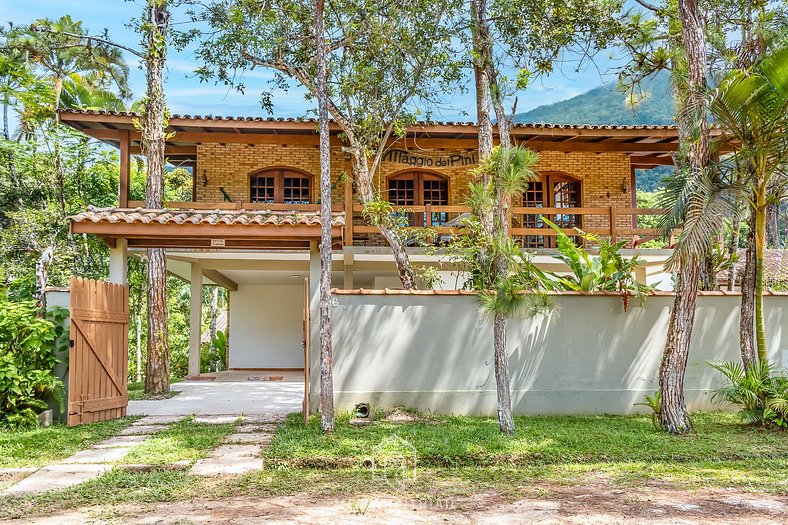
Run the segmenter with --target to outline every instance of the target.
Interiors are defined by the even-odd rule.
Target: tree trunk
[[[667,338],[659,374],[660,391],[661,395],[660,420],[662,428],[673,434],[684,434],[692,431],[692,425],[686,407],[684,395],[684,380],[694,322],[698,288],[699,288],[698,265],[689,265],[679,273],[678,287],[670,317]]]
[[[767,205],[766,212],[766,248],[780,248],[781,246],[779,227],[779,214],[780,202],[774,202]],[[774,189],[770,188],[770,193],[774,194],[779,192]]]
[[[65,217],[65,177],[60,152],[60,141],[56,135],[53,151],[54,161],[54,169],[56,181],[56,197],[61,212]],[[57,132],[58,126],[60,122],[59,115],[59,108],[63,85],[62,77],[58,74],[55,79],[55,94],[54,111],[55,131]]]
[[[514,433],[515,427],[512,411],[511,391],[510,378],[508,366],[507,339],[507,333],[506,329],[507,319],[500,313],[494,314],[494,361],[498,407],[499,430],[502,432],[510,435]]]
[[[679,275],[676,297],[670,319],[659,377],[661,397],[660,420],[663,428],[673,434],[684,434],[692,431],[692,425],[686,407],[683,389],[694,321],[701,266],[705,264],[706,253],[696,253],[679,261]],[[678,7],[687,73],[687,86],[683,97],[677,92],[678,107],[677,118],[680,122],[680,156],[695,177],[702,176],[709,158],[705,90],[706,84],[706,43],[703,20],[698,7],[698,0],[679,0]]]
[[[169,360],[168,337],[167,286],[167,278],[165,253],[163,249],[149,249],[148,254],[148,283],[147,292],[148,314],[147,351],[148,352],[145,385],[145,393],[153,395],[165,395],[169,390]]]
[[[510,147],[509,123],[505,115],[492,54],[492,46],[486,0],[472,0],[470,4],[477,110],[479,153],[480,164],[491,155],[493,148],[493,130],[490,115],[490,107],[491,97],[498,121],[498,126],[502,147]],[[493,320],[494,358],[499,424],[500,432],[513,435],[515,428],[512,411],[510,379],[508,365],[506,319],[501,313],[495,313]],[[478,213],[481,227],[491,246],[496,238],[505,238],[508,234],[508,212],[507,199],[501,194],[501,189],[491,174],[482,173],[482,183],[494,185],[495,202],[490,212]],[[489,285],[494,284],[498,277],[507,274],[506,262],[502,257],[494,263]],[[492,255],[484,249],[479,255],[481,266],[486,266],[485,260]]]
[[[170,17],[167,1],[149,0],[145,11],[146,23],[146,60],[147,94],[141,120],[142,152],[147,160],[146,207],[150,209],[161,209],[163,205],[164,189],[166,108],[163,87],[163,71],[166,59],[166,38]],[[166,258],[164,249],[154,248],[148,250],[147,284],[148,312],[147,368],[145,392],[154,395],[163,395],[169,391],[169,361]]]
[[[737,211],[737,213],[732,225],[732,231],[731,240],[727,248],[728,257],[731,258],[738,253],[740,238],[741,219]],[[727,280],[728,280],[726,289],[729,291],[734,291],[737,277],[736,264],[731,264],[728,271]]]
[[[755,267],[756,263],[755,234],[754,214],[750,220],[751,224],[748,233],[744,267],[741,276],[740,341],[740,351],[743,365],[748,371],[758,358],[755,347],[754,321],[755,317],[755,296],[756,292],[755,279],[756,274]]]
[[[392,250],[399,277],[404,289],[413,289],[417,288],[415,277],[406,249],[405,243],[397,231],[381,223],[378,228]],[[363,205],[368,205],[375,201],[375,197],[372,180],[367,159],[364,148],[351,144],[353,170],[357,184],[357,193]]]
[[[767,213],[766,196],[766,188],[762,188],[757,192],[754,213],[754,217],[755,268],[755,337],[758,360],[765,364],[768,360],[763,307],[764,275],[764,260],[766,248]]]
[[[321,225],[320,254],[319,319],[320,345],[320,381],[321,429],[325,432],[333,432],[335,428],[332,369],[333,365],[330,294],[332,266],[331,207],[332,202],[331,187],[330,146],[328,103],[326,90],[327,78],[326,50],[324,36],[324,0],[314,0],[317,67],[316,87],[318,103],[320,154]]]
[[[54,256],[54,246],[50,245],[42,251],[36,264],[35,270],[36,282],[36,286],[34,296],[42,313],[46,310],[46,295],[45,290],[48,284],[48,271]]]

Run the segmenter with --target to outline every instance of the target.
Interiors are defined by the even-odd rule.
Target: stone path
[[[159,416],[146,416],[125,429],[117,435],[76,453],[58,463],[40,468],[8,489],[3,494],[11,495],[34,494],[73,486],[98,477],[110,470],[136,446],[145,442],[151,435],[186,416]],[[225,438],[225,442],[212,450],[209,456],[194,463],[190,472],[195,475],[205,476],[238,474],[263,468],[262,449],[267,446],[285,415],[280,413],[241,417],[234,415],[210,415],[195,417],[194,422],[220,425],[241,422],[232,433]],[[173,467],[186,468],[188,463],[180,462]],[[131,465],[130,468],[145,467],[145,465]]]
[[[271,414],[267,416],[251,416],[243,418],[243,423],[236,428],[234,433],[227,436],[224,444],[214,449],[208,457],[197,461],[191,469],[191,473],[195,475],[206,476],[240,474],[249,471],[263,469],[264,463],[260,456],[262,449],[267,446],[275,432],[278,425],[282,420],[284,416]],[[213,422],[212,417],[218,420],[222,416],[207,416],[199,419],[205,422]]]
[[[132,448],[147,440],[151,434],[163,429],[165,425],[180,420],[183,416],[150,416],[141,419],[122,431],[118,436],[110,438],[87,449],[78,452],[58,463],[40,468],[5,491],[7,495],[18,495],[39,493],[73,486],[98,477],[113,468],[113,464],[126,456]]]

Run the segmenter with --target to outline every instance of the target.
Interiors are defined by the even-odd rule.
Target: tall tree
[[[613,16],[620,3],[616,1],[579,2],[575,0],[540,3],[525,1],[494,1],[489,7],[487,0],[472,0],[469,4],[472,59],[475,83],[480,167],[488,166],[494,143],[490,104],[494,110],[502,158],[510,158],[514,153],[510,130],[517,103],[516,98],[509,113],[505,106],[506,98],[525,88],[534,76],[551,72],[561,51],[570,51],[576,46],[581,57],[587,57],[603,46],[619,27]],[[477,210],[481,230],[487,238],[490,250],[479,250],[480,266],[486,266],[486,259],[491,258],[492,279],[509,274],[510,257],[492,247],[506,242],[509,238],[510,209],[512,200],[523,193],[513,190],[503,172],[487,173],[482,168],[478,173],[480,182],[492,196],[491,205]],[[493,319],[494,363],[497,391],[499,427],[503,433],[514,433],[507,345],[507,317],[502,309],[491,309]],[[517,69],[517,80],[511,83],[502,72],[508,67]],[[496,56],[495,47],[504,49]]]
[[[163,209],[167,112],[164,89],[164,70],[166,59],[168,34],[170,27],[169,0],[148,0],[139,25],[145,48],[144,55],[146,71],[146,95],[140,118],[142,153],[146,157],[147,174],[145,200],[147,209]],[[147,370],[145,381],[145,392],[154,395],[163,395],[169,391],[169,363],[167,285],[167,274],[165,249],[153,248],[147,250],[147,303],[148,307]]]
[[[327,69],[326,46],[324,35],[324,0],[314,0],[314,23],[316,59],[315,91],[317,95],[320,143],[321,234],[320,245],[320,273],[319,300],[320,320],[319,324],[320,336],[320,354],[321,366],[320,371],[321,427],[324,432],[334,432],[334,413],[333,396],[330,292],[332,268],[332,212],[329,119],[327,89]]]
[[[112,79],[123,97],[130,95],[127,83],[128,67],[119,49],[103,42],[91,41],[87,38],[87,32],[80,21],[75,21],[67,15],[56,20],[48,19],[38,19],[29,30],[19,31],[15,34],[13,46],[25,52],[34,63],[48,74],[54,86],[54,97],[53,106],[55,123],[59,122],[59,113],[64,82],[71,73],[94,72]],[[60,142],[55,140],[55,172],[57,184],[57,199],[63,214],[65,214],[65,199],[64,195],[65,175],[59,159]]]
[[[724,130],[730,134],[733,153],[728,162],[743,183],[748,193],[753,226],[750,233],[752,248],[750,256],[754,259],[753,286],[754,316],[742,317],[742,322],[755,323],[756,355],[743,355],[745,367],[749,368],[755,360],[766,362],[768,358],[763,308],[764,276],[764,261],[766,249],[766,226],[769,204],[779,201],[785,194],[788,187],[788,137],[785,132],[788,127],[788,48],[780,48],[769,54],[752,68],[734,70],[723,81],[711,99],[711,111]]]
[[[701,274],[700,269],[708,249],[708,236],[701,238],[699,244],[689,233],[703,231],[692,227],[691,221],[703,221],[703,217],[697,216],[697,206],[689,205],[685,217],[686,230],[671,260],[678,271],[678,283],[659,374],[661,399],[660,416],[662,427],[672,434],[684,434],[692,431],[692,425],[686,406],[684,394],[684,378],[689,354]],[[698,181],[708,179],[709,141],[706,95],[707,65],[705,26],[697,0],[678,0],[678,19],[681,29],[677,47],[682,65],[686,72],[686,86],[677,81],[676,96],[680,146],[677,165],[680,170],[686,170],[689,180]]]
[[[471,0],[470,5],[471,32],[474,78],[475,76],[478,137],[479,167],[488,166],[493,150],[493,128],[490,113],[490,96],[492,91],[500,93],[496,80],[496,70],[493,65],[493,44],[490,30],[487,0]],[[500,184],[489,170],[480,169],[480,186],[490,198],[478,200],[480,204],[475,212],[488,247],[478,251],[479,267],[488,267],[491,272],[489,285],[496,282],[499,276],[506,273],[507,257],[495,257],[494,244],[508,238],[507,231],[508,219],[502,197],[499,191]],[[497,398],[497,410],[500,432],[513,435],[515,428],[512,412],[510,379],[506,341],[507,318],[500,309],[492,309],[494,369]],[[503,114],[503,119],[498,121],[499,133],[502,139],[500,148],[507,150],[511,147],[508,118]],[[496,97],[496,110],[500,109],[500,97]]]
[[[333,0],[325,14],[327,77],[327,111],[341,129],[346,143],[343,149],[351,158],[356,194],[367,209],[366,215],[379,229],[393,251],[400,279],[404,288],[415,288],[416,282],[402,232],[390,223],[381,190],[375,184],[376,174],[392,137],[402,135],[419,111],[416,103],[431,102],[443,88],[455,87],[461,72],[452,55],[452,34],[445,31],[444,22],[453,12],[455,0],[396,0],[385,2],[374,0]],[[304,87],[312,98],[318,98],[314,72],[317,60],[313,39],[303,37],[313,33],[314,13],[312,0],[287,1],[276,0],[263,4],[238,0],[216,0],[197,18],[207,23],[213,30],[197,52],[205,65],[197,71],[203,79],[214,78],[242,89],[246,87],[237,72],[256,67],[268,68],[276,73],[274,88],[286,88],[294,81]],[[271,110],[272,94],[267,90],[263,95],[264,106]]]

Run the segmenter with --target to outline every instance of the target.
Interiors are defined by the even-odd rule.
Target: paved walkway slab
[[[163,429],[163,426],[159,425],[133,425],[121,431],[119,435],[123,436],[132,435],[149,435],[159,431]]]
[[[111,438],[93,446],[94,449],[114,448],[118,447],[125,448],[138,444],[148,439],[149,435],[145,434],[138,434],[134,435],[123,435]]]
[[[255,445],[222,445],[213,450],[209,457],[199,460],[194,466],[191,471],[192,474],[204,476],[235,474],[240,474],[249,471],[263,469],[263,459],[258,456],[262,447]]]
[[[171,416],[147,416],[142,418],[134,423],[134,425],[141,425],[145,426],[152,425],[165,425],[174,423],[184,418],[186,416],[175,415]]]
[[[210,415],[206,416],[201,416],[195,417],[193,421],[196,423],[201,423],[221,425],[226,424],[232,424],[239,420],[239,416],[235,415]]]
[[[261,445],[267,445],[270,441],[272,437],[272,434],[259,432],[252,432],[248,433],[236,433],[228,435],[225,439],[225,443],[233,443],[237,444],[241,443]]]
[[[40,493],[69,487],[97,477],[111,469],[112,465],[102,464],[58,464],[41,468],[15,485],[6,490],[4,494],[27,494]]]
[[[280,416],[287,413],[300,411],[303,399],[303,380],[290,382],[285,381],[267,382],[241,381],[235,382],[222,382],[186,381],[173,384],[170,388],[180,391],[180,395],[167,399],[130,401],[128,407],[128,415],[168,416],[245,414],[250,415]]]
[[[123,458],[129,453],[131,446],[126,447],[94,448],[80,451],[62,461],[61,464],[86,464],[113,463]]]

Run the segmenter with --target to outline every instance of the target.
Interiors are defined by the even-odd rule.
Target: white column
[[[203,276],[202,267],[197,263],[192,263],[191,267],[190,290],[190,328],[189,347],[188,370],[189,376],[198,376],[200,372],[200,350],[201,330],[202,308],[202,292]]]
[[[119,284],[127,284],[128,270],[128,259],[127,240],[118,238],[115,242],[115,248],[110,248],[109,267],[109,282]]]

